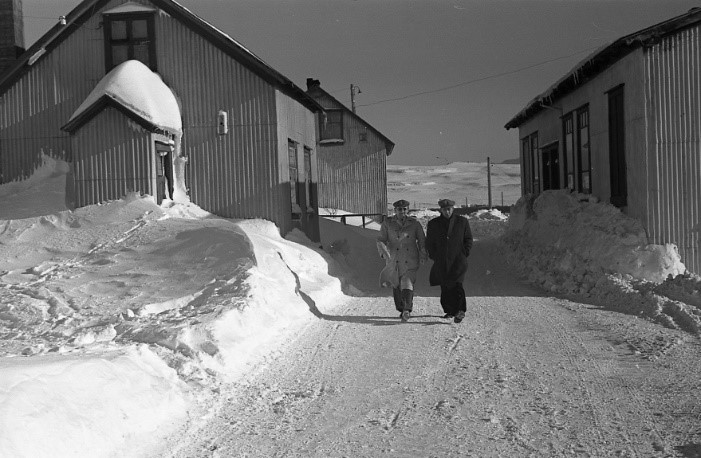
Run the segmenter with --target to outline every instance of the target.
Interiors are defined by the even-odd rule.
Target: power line
[[[565,56],[562,56],[544,61],[524,67],[513,70],[484,77],[437,89],[424,91],[390,99],[385,99],[370,103],[357,105],[359,107],[365,107],[383,103],[403,100],[423,95],[440,92],[471,84],[508,75],[514,74],[523,71],[557,61],[569,58],[578,54],[598,48],[599,46],[584,49]]]

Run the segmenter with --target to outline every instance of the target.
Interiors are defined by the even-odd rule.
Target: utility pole
[[[355,95],[360,93],[362,92],[358,86],[351,83],[350,87],[351,97],[352,113],[356,113]]]
[[[489,209],[492,209],[492,199],[491,178],[491,164],[489,156],[487,159],[487,168],[488,200],[488,205]]]

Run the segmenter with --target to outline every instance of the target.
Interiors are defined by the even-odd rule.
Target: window
[[[589,144],[589,117],[588,106],[577,110],[577,127],[578,131],[577,140],[577,153],[578,175],[578,184],[580,192],[588,194],[592,193],[591,178],[591,154]]]
[[[589,124],[589,115],[588,106],[584,106],[563,116],[564,155],[567,184],[568,189],[588,194],[592,193],[591,172],[591,158]]]
[[[571,190],[575,190],[574,151],[574,141],[573,118],[572,114],[570,113],[563,118],[564,144],[564,165],[566,177],[566,181],[567,189]]]
[[[327,110],[325,114],[323,112],[319,117],[320,124],[319,128],[320,136],[320,141],[344,141],[343,132],[343,112],[340,110]]]
[[[521,141],[522,156],[524,161],[523,165],[525,181],[525,193],[540,193],[540,187],[539,161],[538,154],[538,135],[537,132],[525,137]]]
[[[151,70],[156,71],[154,17],[152,13],[133,13],[129,14],[123,14],[105,15],[104,21],[106,72],[125,61],[133,59],[138,60],[148,66]]]
[[[306,196],[305,198],[306,206],[309,208],[313,207],[312,196],[312,171],[311,152],[311,148],[304,146],[304,156],[305,178],[305,192]]]
[[[299,209],[299,196],[297,188],[297,184],[299,179],[298,170],[297,149],[297,145],[293,140],[288,140],[288,149],[289,171],[289,177],[291,192],[291,198],[293,213],[300,213],[302,209]]]

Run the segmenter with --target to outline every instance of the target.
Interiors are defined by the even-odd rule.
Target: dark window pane
[[[112,45],[112,66],[116,66],[125,61],[129,59],[128,52],[128,45]]]
[[[147,66],[151,65],[150,64],[149,59],[149,48],[147,44],[143,44],[139,45],[135,45],[133,48],[133,58],[143,63]]]
[[[132,39],[139,39],[148,38],[147,20],[143,19],[133,20],[131,24],[132,24]]]
[[[127,25],[126,21],[111,21],[111,40],[127,40]]]

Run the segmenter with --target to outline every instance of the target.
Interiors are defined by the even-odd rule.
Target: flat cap
[[[410,204],[407,200],[401,199],[397,201],[392,205],[396,208],[401,207],[406,207],[408,208]]]
[[[455,203],[453,200],[447,199],[440,199],[438,202],[438,204],[440,208],[449,207],[454,207]]]

